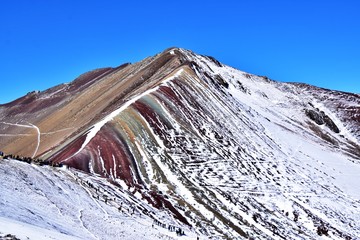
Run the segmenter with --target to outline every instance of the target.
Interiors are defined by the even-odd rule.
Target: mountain
[[[360,95],[334,91],[298,83],[283,83],[240,71],[223,64],[212,57],[199,55],[184,49],[172,48],[134,64],[125,64],[115,68],[104,68],[85,73],[70,83],[57,86],[42,92],[34,92],[0,107],[0,151],[33,158],[33,164],[17,163],[14,167],[32,179],[38,179],[38,173],[47,177],[40,181],[51,181],[54,185],[65,184],[69,198],[64,197],[63,191],[49,194],[49,186],[43,185],[38,190],[50,200],[60,198],[68,203],[53,203],[72,213],[83,210],[81,203],[67,210],[80,186],[84,191],[80,195],[94,209],[88,212],[99,218],[80,225],[77,217],[60,214],[55,218],[53,212],[39,211],[33,214],[19,213],[15,209],[24,202],[12,206],[0,205],[0,211],[7,218],[36,225],[56,232],[86,239],[93,238],[107,239],[103,228],[110,228],[107,224],[101,223],[101,219],[127,219],[124,232],[138,231],[145,228],[127,228],[128,223],[141,216],[118,216],[119,202],[124,202],[124,206],[143,214],[144,226],[150,226],[153,221],[170,230],[185,229],[185,236],[179,236],[170,231],[163,231],[155,238],[157,230],[147,227],[148,239],[194,237],[217,239],[316,239],[320,237],[334,239],[356,239],[360,234],[360,169]],[[114,198],[109,210],[102,211],[105,200],[100,197],[88,198],[108,188],[106,196]],[[35,217],[65,223],[62,229],[33,221]],[[88,184],[76,182],[70,177],[76,174],[91,180]],[[67,168],[38,167],[38,161]],[[13,161],[6,160],[0,164],[1,169],[8,167]],[[22,200],[23,192],[15,191],[17,198]],[[4,182],[9,173],[3,170]],[[75,234],[77,228],[87,232]],[[66,226],[66,218],[74,220]],[[52,170],[57,178],[50,177]],[[28,210],[36,208],[35,202]],[[120,233],[113,230],[113,237]],[[22,177],[12,174],[13,179]]]

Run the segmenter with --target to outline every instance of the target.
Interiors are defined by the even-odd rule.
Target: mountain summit
[[[57,86],[42,92],[33,92],[8,104],[0,105],[0,151],[17,155],[43,159],[53,165],[66,165],[71,170],[102,181],[106,180],[129,197],[136,197],[138,205],[145,209],[156,209],[164,214],[164,222],[172,221],[194,233],[214,239],[240,239],[244,238],[279,239],[315,239],[321,236],[330,238],[351,239],[360,236],[360,164],[360,95],[329,90],[303,84],[277,82],[265,77],[249,74],[222,64],[213,57],[199,55],[184,49],[172,48],[134,64],[125,64],[115,68],[103,68],[85,73],[70,83]],[[147,213],[148,218],[154,219],[156,215]],[[103,238],[98,232],[95,238]],[[46,213],[35,213],[42,217]]]

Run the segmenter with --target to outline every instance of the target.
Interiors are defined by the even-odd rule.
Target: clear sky
[[[0,103],[8,102],[34,90],[44,90],[55,85],[71,81],[84,72],[100,67],[117,66],[125,62],[135,62],[174,46],[190,49],[198,53],[213,56],[224,63],[244,71],[260,75],[265,75],[272,79],[287,82],[304,82],[327,88],[360,93],[360,0],[303,0],[299,1],[279,0],[220,0],[196,1],[192,0],[172,1],[142,1],[130,0],[126,1],[106,0],[14,0],[0,2],[0,76],[1,86]]]

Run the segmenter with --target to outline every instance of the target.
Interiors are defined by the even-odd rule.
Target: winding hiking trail
[[[36,126],[30,123],[29,123],[32,127],[36,129],[37,133],[37,145],[33,155],[32,156],[33,159],[36,155],[40,146],[41,137],[41,133],[39,127]]]
[[[0,133],[0,137],[28,137],[32,139],[35,137],[35,133],[36,135],[36,144],[33,151],[31,151],[32,153],[26,156],[31,156],[33,159],[38,153],[40,148],[41,140],[41,136],[44,135],[50,135],[55,134],[73,129],[73,127],[65,128],[54,131],[46,132],[41,132],[40,127],[32,123],[23,121],[24,122],[18,123],[14,123],[1,121],[0,124],[1,124],[18,127],[21,128],[29,128],[34,130],[37,132],[30,131],[32,132],[18,133],[19,134],[13,133]]]
[[[40,146],[41,137],[41,133],[39,128],[35,125],[30,123],[26,123],[30,125],[28,125],[15,123],[1,122],[2,123],[8,125],[20,127],[27,128],[32,128],[36,130],[37,132],[37,143],[36,147],[32,156],[33,159],[36,155]],[[25,134],[28,136],[31,136],[27,134]]]

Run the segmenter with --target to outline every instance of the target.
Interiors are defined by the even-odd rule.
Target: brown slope
[[[60,85],[42,92],[33,92],[10,103],[0,106],[0,149],[7,153],[25,156],[41,155],[52,149],[62,143],[66,142],[70,139],[88,128],[89,124],[93,123],[105,116],[110,112],[117,108],[123,103],[125,99],[154,85],[159,78],[165,75],[180,64],[179,57],[165,52],[154,57],[150,57],[132,65],[126,64],[116,68],[105,68],[92,71],[82,75],[69,84]],[[40,143],[38,146],[38,132],[36,126],[40,132]]]

